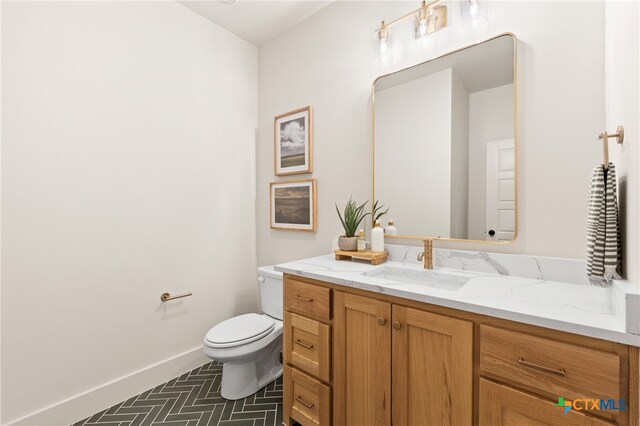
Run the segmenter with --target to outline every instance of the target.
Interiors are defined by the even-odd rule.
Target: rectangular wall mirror
[[[429,238],[499,242],[511,242],[517,234],[517,200],[516,63],[516,38],[511,34],[504,34],[488,40],[376,79],[373,86],[373,198],[390,207],[389,214],[382,220],[396,219],[398,238]]]

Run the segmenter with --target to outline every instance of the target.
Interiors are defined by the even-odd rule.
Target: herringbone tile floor
[[[232,426],[280,426],[282,422],[282,377],[263,388],[256,393],[242,400],[230,401],[221,397],[220,388],[222,374],[222,364],[214,361],[204,365],[156,387],[76,423],[72,426],[145,426],[152,425],[175,426],[194,426],[209,425]]]

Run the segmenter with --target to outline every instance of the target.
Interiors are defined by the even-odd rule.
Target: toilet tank
[[[273,266],[258,267],[258,280],[260,288],[261,304],[262,312],[274,318],[281,320],[283,319],[283,273],[273,270]]]

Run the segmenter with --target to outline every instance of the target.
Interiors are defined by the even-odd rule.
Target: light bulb
[[[416,15],[415,22],[415,32],[416,38],[425,37],[429,31],[429,12],[426,7],[426,4],[423,0],[422,5],[422,9],[420,9]]]
[[[388,48],[388,43],[389,31],[387,27],[383,21],[379,30],[378,31],[378,35],[380,51],[383,54],[387,52]]]
[[[479,11],[479,5],[477,0],[469,0],[470,4],[469,9],[469,13],[471,17],[473,17],[477,15]]]
[[[417,36],[419,37],[423,37],[428,34],[427,33],[428,28],[428,24],[426,20],[420,20],[417,27]]]

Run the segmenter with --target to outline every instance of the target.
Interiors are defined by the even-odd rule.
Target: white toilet
[[[282,365],[279,360],[282,348],[283,314],[283,282],[282,273],[275,271],[272,266],[258,268],[258,278],[260,290],[262,314],[251,313],[237,316],[221,322],[209,330],[204,339],[203,351],[209,357],[224,364],[221,388],[221,394],[225,399],[235,400],[247,397],[277,378],[282,374]]]

